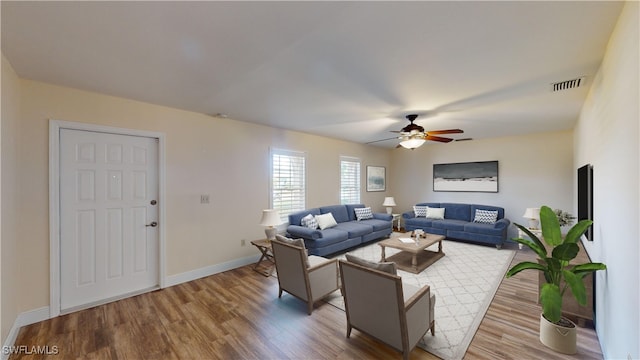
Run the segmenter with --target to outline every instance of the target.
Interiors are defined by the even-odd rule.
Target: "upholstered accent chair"
[[[280,240],[275,240],[271,242],[276,268],[279,287],[279,298],[282,296],[283,290],[307,303],[308,315],[312,314],[314,303],[330,294],[339,288],[338,267],[336,258],[332,260],[317,256],[311,255],[308,256],[303,242],[299,241],[302,245],[294,245],[290,242],[284,242]],[[279,235],[276,239],[283,239]]]
[[[421,288],[402,283],[401,277],[392,273],[378,270],[351,262],[340,260],[339,264],[347,321],[347,337],[349,337],[353,328],[369,335],[403,353],[403,359],[409,359],[409,354],[428,331],[435,335],[434,307],[435,303],[435,295],[430,294],[430,289],[428,285]]]

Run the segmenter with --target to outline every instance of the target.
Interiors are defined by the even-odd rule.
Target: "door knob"
[[[154,221],[149,224],[145,225],[147,227],[155,227],[159,224],[158,223]]]

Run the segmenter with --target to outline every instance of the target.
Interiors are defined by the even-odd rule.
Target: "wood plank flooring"
[[[11,355],[10,359],[305,359],[401,359],[400,353],[354,330],[350,339],[345,338],[346,320],[344,312],[324,303],[318,303],[310,317],[306,312],[306,305],[286,293],[279,300],[277,280],[272,277],[267,278],[251,270],[251,265],[223,273],[23,327],[18,336],[16,345],[25,345],[30,350],[35,346],[56,346],[59,354],[46,356],[24,353]],[[538,341],[538,329],[540,308],[536,303],[536,273],[524,273],[503,281],[466,354],[464,359],[603,359],[595,330],[582,328],[578,329],[578,353],[573,356],[562,355],[549,350]],[[411,359],[438,359],[417,347],[411,354]],[[535,259],[534,253],[520,249],[513,262]]]

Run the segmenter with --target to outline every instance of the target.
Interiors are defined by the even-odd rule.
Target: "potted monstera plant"
[[[507,272],[506,277],[510,277],[524,270],[530,269],[543,272],[546,281],[540,289],[540,302],[542,306],[542,312],[540,322],[540,339],[543,344],[559,352],[573,355],[576,351],[576,325],[568,319],[562,316],[562,300],[565,292],[570,291],[580,305],[584,306],[587,302],[585,286],[583,280],[585,276],[593,272],[606,269],[606,264],[589,262],[581,264],[572,264],[571,261],[576,257],[580,250],[577,243],[581,237],[592,223],[592,220],[582,220],[569,229],[563,238],[557,215],[552,209],[543,205],[540,210],[540,220],[543,240],[551,250],[550,254],[538,237],[522,225],[514,224],[531,239],[517,238],[513,240],[530,248],[537,254],[539,262],[522,262],[515,265]]]

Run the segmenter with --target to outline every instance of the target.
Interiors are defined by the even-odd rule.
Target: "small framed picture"
[[[377,166],[367,166],[367,191],[373,192],[376,191],[386,191],[386,176],[385,171],[386,171],[385,167]]]

